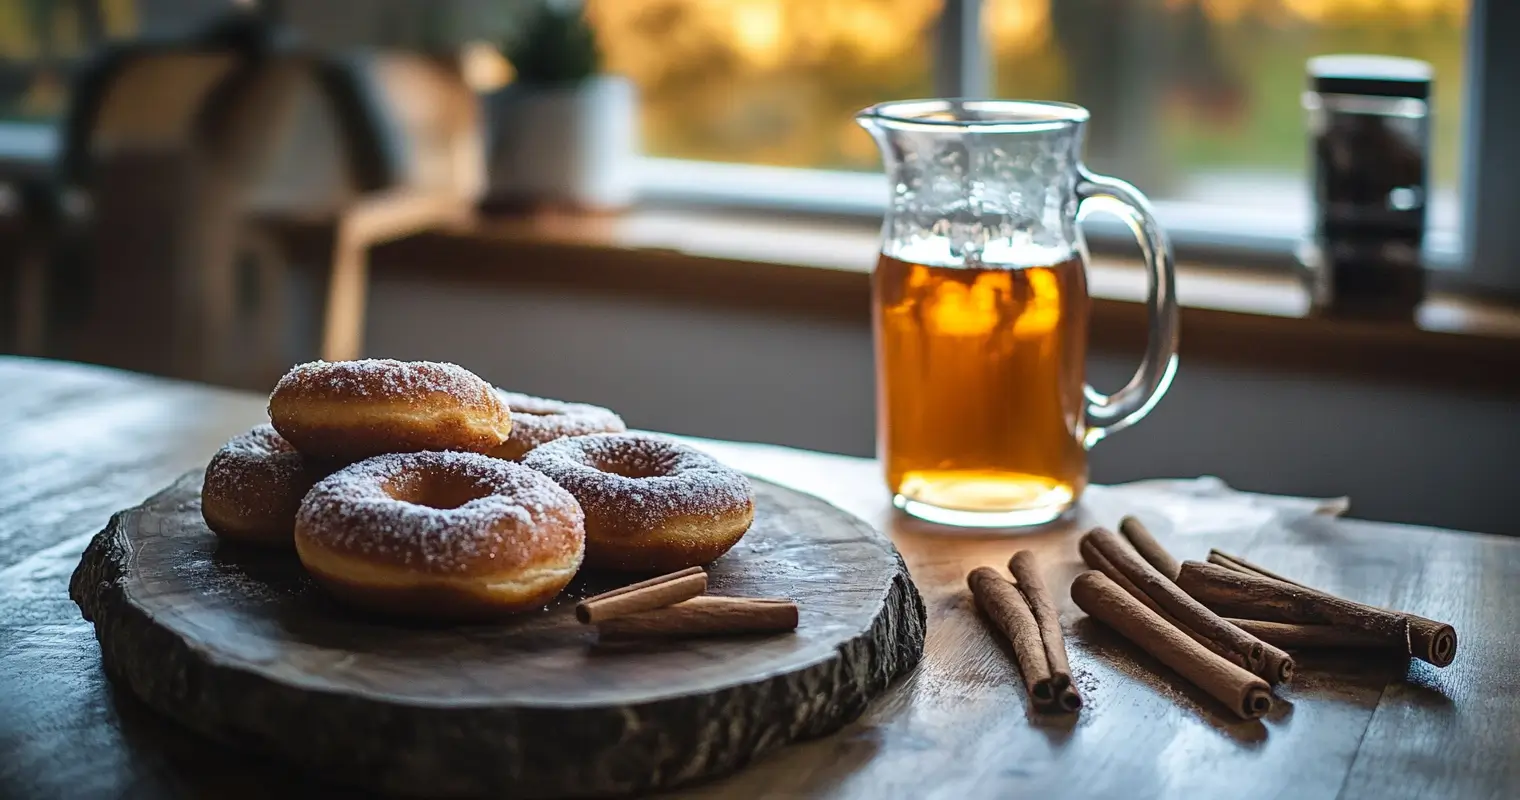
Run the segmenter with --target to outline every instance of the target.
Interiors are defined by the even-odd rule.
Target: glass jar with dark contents
[[[1382,56],[1336,55],[1313,58],[1308,62],[1309,90],[1302,95],[1310,132],[1313,190],[1313,235],[1299,253],[1309,279],[1314,309],[1338,315],[1410,318],[1425,295],[1425,282],[1421,253],[1426,223],[1430,137],[1429,101],[1432,82],[1431,65],[1417,60]]]

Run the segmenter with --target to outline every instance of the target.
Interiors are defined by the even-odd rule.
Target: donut
[[[310,574],[338,600],[360,609],[433,620],[489,619],[541,606],[557,595],[578,571],[584,552],[584,515],[573,497],[544,475],[514,463],[479,454],[459,452],[426,452],[379,456],[347,466],[315,484],[296,514],[294,542],[299,558]]]
[[[206,469],[202,491],[202,515],[210,529],[224,539],[266,546],[291,547],[296,514],[306,493],[325,472],[303,457],[268,423],[259,425],[227,442],[212,458]]]
[[[485,453],[499,446],[510,435],[510,412],[489,384],[464,368],[449,363],[368,359],[342,362],[312,362],[297,366],[280,379],[269,399],[269,412],[273,427],[303,455],[344,465],[379,454],[452,450]]]
[[[497,394],[508,407],[512,418],[512,428],[508,439],[489,453],[495,457],[510,460],[518,460],[529,451],[538,446],[557,439],[595,433],[622,432],[627,430],[623,420],[611,410],[597,406],[542,398],[497,389]]]
[[[587,566],[602,569],[637,572],[670,571],[711,562],[729,550],[748,530],[755,512],[749,479],[698,450],[666,438],[644,434],[597,434],[559,439],[529,451],[522,463],[547,475],[577,499],[585,513]]]

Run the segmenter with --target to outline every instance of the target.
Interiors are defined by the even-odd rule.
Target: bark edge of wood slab
[[[900,556],[885,535],[822,500],[756,479],[756,525],[732,552],[709,567],[712,595],[789,596],[801,605],[802,623],[796,633],[603,649],[573,615],[576,601],[627,581],[613,576],[581,575],[549,609],[500,624],[426,628],[362,616],[336,605],[305,574],[294,555],[223,545],[204,527],[199,508],[200,472],[192,472],[133,509],[119,512],[90,543],[70,581],[70,595],[94,624],[107,674],[155,709],[219,741],[286,759],[329,780],[391,793],[432,795],[609,796],[675,787],[730,773],[777,746],[833,732],[860,715],[872,700],[920,661],[925,643],[926,610]]]

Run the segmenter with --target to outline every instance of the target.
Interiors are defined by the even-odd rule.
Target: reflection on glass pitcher
[[[1087,483],[1087,448],[1144,416],[1167,389],[1176,368],[1177,317],[1171,249],[1141,193],[1122,181],[1091,174],[1079,161],[1086,110],[1070,104],[1020,101],[925,100],[883,104],[864,110],[856,117],[881,147],[891,192],[879,261],[873,277],[878,409],[878,450],[898,507],[922,519],[958,526],[1010,527],[1040,524],[1058,517],[1074,505]],[[1140,369],[1126,387],[1110,397],[1094,391],[1084,380],[1089,304],[1085,275],[1086,247],[1077,223],[1095,210],[1117,215],[1134,230],[1150,270],[1151,336]]]

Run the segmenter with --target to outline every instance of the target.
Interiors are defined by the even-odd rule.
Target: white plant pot
[[[631,205],[635,195],[634,168],[638,148],[635,88],[628,80],[617,76],[599,76],[584,82],[563,86],[535,86],[512,84],[487,97],[491,153],[488,201],[494,204],[559,204],[594,210],[617,210]]]

